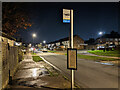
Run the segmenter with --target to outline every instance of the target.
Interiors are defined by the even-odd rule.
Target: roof
[[[113,31],[109,34],[105,34],[102,36],[96,39],[103,38],[120,38],[120,34],[116,32]]]
[[[63,38],[52,42],[47,43],[47,44],[58,43],[56,42],[68,41],[69,39],[69,37],[65,37],[67,38]],[[79,37],[78,35],[74,35],[73,37],[74,37],[78,36]],[[81,39],[83,40],[82,37]]]
[[[8,38],[8,39],[16,41],[16,39],[5,33],[1,31],[0,32],[0,36]]]
[[[101,37],[103,38],[120,38],[120,35],[119,34],[113,35],[115,34],[105,34],[105,35]]]

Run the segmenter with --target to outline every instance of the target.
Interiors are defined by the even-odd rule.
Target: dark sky
[[[90,2],[88,3],[78,2],[72,3],[74,2],[68,3],[69,2],[59,3],[60,2],[54,3],[53,2],[47,3],[49,2],[45,3],[39,2],[40,3],[35,2],[31,3],[26,2],[28,3],[24,3],[25,8],[29,13],[31,19],[30,20],[34,23],[32,27],[28,30],[30,31],[21,32],[23,39],[29,42],[32,42],[32,33],[36,33],[37,34],[37,38],[35,38],[35,42],[38,43],[43,42],[41,41],[45,40],[48,42],[60,39],[69,36],[70,24],[63,24],[62,21],[62,9],[65,8],[70,8],[74,10],[74,34],[76,34],[78,35],[85,40],[89,39],[90,38],[95,38],[99,37],[98,32],[101,31],[105,32],[106,33],[110,33],[112,30],[117,31],[118,31],[118,3],[109,2],[103,3],[98,2],[96,3]]]

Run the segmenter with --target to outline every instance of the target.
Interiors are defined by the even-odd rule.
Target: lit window
[[[115,38],[115,42],[116,41],[119,39]]]
[[[107,39],[106,37],[106,41],[109,41],[108,37]]]
[[[111,41],[114,39],[110,38],[110,42]]]
[[[110,42],[110,44],[113,44],[113,42]]]

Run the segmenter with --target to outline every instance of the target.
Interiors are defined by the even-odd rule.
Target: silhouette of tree
[[[10,35],[11,36],[15,36],[16,35],[16,31],[17,32],[20,30],[25,30],[29,28],[27,27],[31,27],[32,23],[30,21],[27,13],[24,8],[23,3],[18,2],[20,3],[16,3],[10,2],[12,3],[8,2],[6,2],[2,4],[3,8],[2,6],[2,31],[5,32],[5,33]]]

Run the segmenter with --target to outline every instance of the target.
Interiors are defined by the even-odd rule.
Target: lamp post
[[[46,42],[44,39],[43,43],[45,44]]]
[[[45,39],[43,42],[44,46],[46,43]]]
[[[99,35],[102,35],[103,33],[104,32],[99,32]]]
[[[101,36],[102,38],[102,35],[106,32],[101,32],[100,30],[99,35],[101,35],[100,39],[100,43],[103,42]],[[106,46],[105,44],[103,51],[105,52],[106,48]]]
[[[98,34],[101,36],[103,35],[103,32],[101,30]],[[101,42],[101,37],[100,38],[100,44]]]
[[[34,33],[32,34],[33,40],[33,47],[34,45],[34,39],[36,36],[36,34]]]

